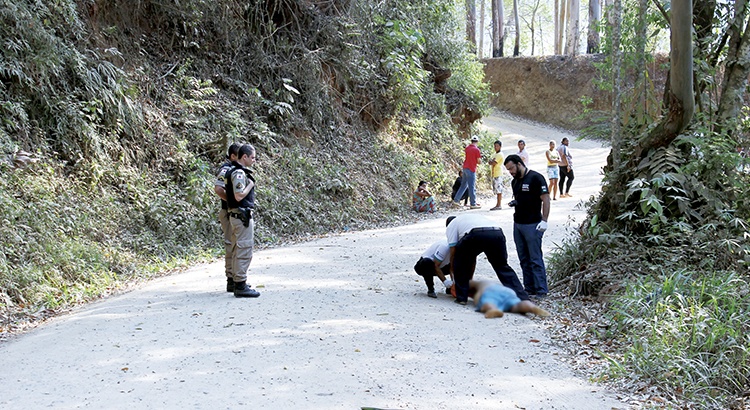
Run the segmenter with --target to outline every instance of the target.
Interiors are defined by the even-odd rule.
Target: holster
[[[240,207],[242,208],[238,208],[239,212],[239,218],[243,223],[244,226],[247,227],[249,226],[249,223],[252,218],[252,208],[244,208]]]

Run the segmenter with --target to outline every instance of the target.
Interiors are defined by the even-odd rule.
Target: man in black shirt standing
[[[535,171],[528,169],[521,158],[517,155],[509,155],[503,163],[513,177],[512,187],[516,203],[514,217],[514,239],[523,274],[523,282],[526,292],[539,298],[545,298],[548,292],[546,271],[542,251],[542,239],[547,227],[547,221],[550,209],[550,198],[547,184],[544,176]]]

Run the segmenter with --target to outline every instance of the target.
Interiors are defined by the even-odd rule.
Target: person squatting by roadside
[[[557,149],[560,155],[559,169],[560,173],[559,186],[560,198],[571,197],[569,193],[571,185],[575,177],[573,171],[572,156],[568,147],[569,145],[569,141],[567,137],[561,139],[561,145]]]
[[[465,159],[463,165],[463,172],[461,185],[457,193],[452,199],[452,206],[457,208],[461,206],[459,202],[463,195],[468,189],[471,209],[478,209],[482,207],[476,203],[476,178],[477,166],[481,158],[481,152],[478,146],[479,137],[475,135],[471,137],[471,142],[465,149]]]
[[[514,226],[513,236],[522,271],[525,291],[530,295],[535,295],[538,299],[546,296],[548,292],[546,271],[542,251],[542,238],[548,226],[547,222],[550,209],[550,198],[545,178],[537,172],[527,168],[519,156],[510,154],[505,160],[504,164],[513,177],[512,186],[516,203],[514,215]]]
[[[465,305],[469,295],[469,282],[472,278],[475,270],[477,257],[480,253],[484,253],[501,283],[507,287],[512,289],[521,300],[528,300],[529,296],[524,290],[514,270],[508,265],[507,256],[506,240],[502,230],[497,223],[481,215],[471,213],[447,218],[446,238],[450,249],[451,269],[454,274],[454,283],[456,295],[456,303]]]
[[[233,256],[231,236],[232,232],[226,197],[226,190],[225,175],[232,167],[232,162],[237,160],[237,153],[242,144],[234,143],[229,146],[226,160],[218,169],[214,186],[214,193],[221,199],[221,207],[218,217],[223,235],[225,254],[225,273],[227,281],[226,292],[234,292],[234,283],[232,270]]]
[[[427,189],[428,182],[424,181],[420,181],[417,188],[413,193],[413,202],[412,209],[417,212],[426,212],[431,213],[435,212],[437,208],[434,198],[431,193]]]
[[[473,299],[476,307],[476,311],[484,313],[485,318],[498,318],[504,316],[504,312],[519,313],[519,314],[532,313],[542,317],[546,317],[550,315],[547,311],[537,306],[533,302],[526,300],[522,301],[512,290],[498,283],[482,280],[478,281],[472,280],[469,283],[470,295]]]
[[[255,205],[255,180],[249,168],[256,162],[255,148],[248,143],[239,148],[237,160],[232,162],[232,168],[225,173],[226,196],[231,227],[232,259],[232,270],[234,286],[233,292],[235,297],[257,297],[261,294],[247,285],[247,272],[253,256],[254,236],[254,221],[252,215],[252,211]]]
[[[456,193],[457,193],[461,186],[463,175],[462,169],[458,171],[458,176],[454,182],[452,189],[451,197],[452,199],[456,197]],[[463,205],[465,206],[468,205],[468,199],[469,195],[467,190],[460,199],[459,202],[462,200],[464,201]]]
[[[445,286],[447,294],[451,294],[451,287],[453,284],[452,276],[450,270],[450,251],[446,240],[441,240],[432,244],[421,256],[417,263],[415,264],[414,269],[418,275],[422,276],[428,289],[427,296],[433,298],[437,297],[434,287],[434,282],[433,278],[437,276]]]

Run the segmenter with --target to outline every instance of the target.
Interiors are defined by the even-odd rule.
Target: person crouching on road
[[[447,295],[452,293],[450,289],[453,284],[450,271],[450,259],[448,243],[444,240],[440,240],[432,244],[421,256],[419,260],[414,267],[417,274],[423,277],[428,290],[427,295],[432,298],[437,298],[434,287],[434,277],[437,276],[445,286]]]
[[[454,274],[456,297],[455,303],[465,305],[469,296],[469,282],[473,277],[477,257],[480,253],[484,253],[501,283],[507,287],[511,288],[522,301],[529,299],[514,270],[508,265],[507,256],[506,240],[502,230],[495,221],[481,215],[471,213],[457,216],[452,216],[447,219],[446,237],[450,250],[452,270]]]
[[[234,297],[257,297],[261,294],[247,285],[247,272],[253,256],[254,236],[254,221],[252,217],[252,211],[254,207],[255,195],[255,180],[248,168],[254,164],[256,160],[255,148],[249,144],[245,144],[238,150],[238,159],[232,162],[232,167],[226,174],[225,180],[226,188],[226,194],[232,234],[231,238],[233,258],[232,263],[232,269],[234,284]]]

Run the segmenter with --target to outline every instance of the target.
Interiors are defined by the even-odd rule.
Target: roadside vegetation
[[[599,352],[610,364],[599,379],[637,380],[656,389],[663,399],[651,405],[679,408],[747,408],[750,389],[750,203],[746,192],[750,182],[750,117],[744,101],[749,66],[739,63],[747,58],[748,32],[748,9],[728,3],[696,3],[692,18],[694,27],[692,72],[688,77],[696,79],[687,97],[695,100],[695,115],[670,135],[670,122],[680,115],[674,88],[662,96],[650,82],[645,64],[654,31],[675,28],[676,23],[665,19],[677,12],[674,2],[669,14],[642,2],[623,2],[622,53],[616,60],[611,41],[605,44],[610,57],[602,67],[603,83],[615,90],[620,108],[587,131],[610,140],[613,147],[605,172],[603,193],[588,203],[589,215],[576,240],[563,245],[551,261],[551,279],[557,291],[585,299],[596,298],[604,319],[589,328],[592,335],[605,341]],[[634,87],[618,89],[613,72],[634,72],[637,79]],[[672,85],[679,74],[672,66]]]
[[[0,331],[5,332],[63,309],[101,296],[133,283],[200,261],[213,260],[221,251],[217,198],[213,194],[214,170],[233,141],[254,143],[258,151],[257,242],[261,247],[324,233],[395,223],[409,214],[410,192],[420,179],[430,180],[433,189],[449,192],[461,151],[461,142],[488,107],[488,87],[483,83],[481,66],[461,38],[453,3],[441,0],[425,5],[395,0],[380,2],[337,0],[309,8],[304,2],[276,0],[252,2],[190,0],[177,2],[102,0],[22,1],[0,0],[0,174]]]

